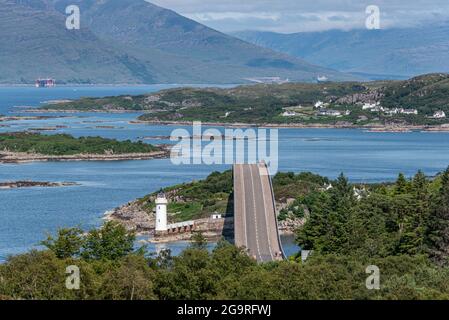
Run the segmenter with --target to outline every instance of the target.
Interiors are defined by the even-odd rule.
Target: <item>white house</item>
[[[376,106],[373,108],[369,110],[372,112],[382,112],[386,110],[381,106]]]
[[[402,109],[398,109],[398,108],[391,109],[385,108],[384,110],[385,114],[391,115],[401,113],[402,111]]]
[[[296,116],[297,114],[293,111],[285,111],[282,115],[282,116],[287,117]]]
[[[316,107],[314,108],[320,108],[324,106],[324,103],[321,101],[317,101],[314,106]]]
[[[362,107],[362,110],[367,110],[372,109],[376,107],[376,104],[365,103]]]
[[[334,110],[320,110],[318,113],[319,116],[340,116],[342,115],[340,111]]]
[[[418,114],[418,110],[414,109],[402,109],[401,113],[404,114],[412,114],[416,115]]]
[[[433,118],[438,119],[446,118],[446,115],[444,111],[437,111],[433,114]]]
[[[222,217],[222,215],[217,213],[215,213],[211,215],[211,219],[214,220],[221,219]]]

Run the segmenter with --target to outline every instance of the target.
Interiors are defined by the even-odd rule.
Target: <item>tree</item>
[[[414,177],[412,183],[412,189],[418,201],[426,202],[428,199],[428,182],[426,177],[424,173],[420,170],[419,170],[417,174]]]
[[[395,186],[395,193],[398,194],[403,194],[407,192],[409,185],[409,184],[405,177],[403,173],[400,173],[398,176]]]
[[[199,249],[206,249],[207,245],[207,240],[204,236],[202,232],[194,232],[191,237],[192,242],[191,246],[194,248]]]
[[[437,196],[433,201],[434,205],[432,209],[432,212],[429,218],[427,229],[427,241],[430,257],[437,263],[443,265],[449,265],[449,166],[441,178],[441,186]]]
[[[49,235],[47,239],[41,242],[42,245],[46,246],[49,250],[53,251],[57,258],[63,259],[77,256],[80,254],[81,246],[83,245],[84,241],[82,234],[84,232],[79,228],[64,228],[58,230],[58,235],[56,239]]]
[[[348,246],[348,224],[355,202],[353,187],[345,176],[341,174],[330,191],[321,193],[317,196],[311,196],[306,201],[309,205],[310,214],[304,226],[298,230],[297,236],[297,240],[303,249],[312,250],[316,250],[322,252],[339,252]]]
[[[99,289],[99,295],[101,299],[114,300],[152,300],[156,298],[156,296],[153,291],[154,272],[148,265],[143,256],[141,256],[131,254],[120,260],[118,264],[112,265],[110,269],[105,272],[102,276],[102,284]]]
[[[85,260],[115,260],[125,256],[133,252],[134,241],[135,239],[135,234],[127,231],[123,225],[117,222],[109,221],[104,224],[102,228],[91,230],[88,234],[82,248],[83,249],[81,255]]]

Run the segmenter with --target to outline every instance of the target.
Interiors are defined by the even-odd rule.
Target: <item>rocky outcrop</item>
[[[11,189],[20,188],[41,187],[58,187],[73,186],[78,185],[78,183],[70,182],[49,182],[27,181],[13,181],[11,182],[0,182],[0,189]]]
[[[379,101],[383,98],[384,95],[382,91],[378,89],[374,90],[371,90],[367,92],[361,93],[357,93],[350,95],[345,96],[340,98],[335,101],[338,104],[346,104],[367,103],[375,103]]]
[[[292,234],[300,227],[305,224],[305,219],[292,216],[290,216],[285,219],[286,220],[278,221],[278,227],[281,234]]]
[[[149,213],[143,209],[142,205],[136,200],[114,209],[105,213],[105,220],[112,220],[117,221],[121,223],[129,230],[133,230],[139,233],[148,233],[154,229],[155,223],[155,218],[153,213]]]

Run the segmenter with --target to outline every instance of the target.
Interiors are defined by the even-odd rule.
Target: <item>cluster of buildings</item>
[[[375,103],[366,103],[362,105],[362,110],[369,110],[372,112],[382,112],[387,115],[405,114],[408,115],[418,115],[419,111],[415,109],[393,108],[393,109],[382,107],[379,102]],[[446,115],[444,111],[437,111],[429,118],[440,119],[446,118]]]
[[[414,109],[395,108],[391,109],[390,108],[382,107],[379,102],[375,103],[367,103],[363,104],[362,109],[363,110],[369,110],[372,112],[383,112],[387,115],[401,114],[416,115],[418,114],[418,110]]]
[[[54,79],[48,78],[42,79],[40,78],[35,81],[35,87],[40,88],[45,88],[52,87],[56,86],[56,83]]]
[[[321,116],[325,116],[340,117],[344,115],[346,116],[351,114],[351,111],[349,110],[341,111],[329,109],[326,108],[329,106],[329,103],[325,103],[321,101],[317,101],[314,105],[315,108],[319,110],[318,111],[316,114],[316,115]]]
[[[401,114],[406,115],[418,115],[419,113],[417,109],[393,108],[387,108],[380,105],[380,101],[375,103],[364,103],[362,106],[362,110],[368,110],[371,112],[381,112],[389,116]],[[351,114],[350,110],[343,111],[328,109],[329,103],[325,103],[321,101],[317,101],[314,105],[314,109],[318,109],[316,113],[317,116],[327,116],[336,117],[347,116]],[[447,117],[444,111],[436,111],[433,115],[428,118],[437,119],[443,119]],[[298,115],[295,111],[291,110],[286,110],[281,116],[288,117],[293,117]],[[300,106],[297,107],[301,108]]]

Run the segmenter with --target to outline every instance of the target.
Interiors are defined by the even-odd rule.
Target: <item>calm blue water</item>
[[[44,238],[46,232],[53,233],[59,228],[79,225],[86,228],[99,226],[104,212],[162,187],[206,177],[212,170],[228,170],[228,165],[207,166],[203,165],[175,166],[168,160],[151,160],[147,161],[34,163],[16,165],[0,165],[0,181],[15,180],[60,181],[79,182],[79,186],[60,188],[43,188],[0,190],[0,261],[8,255],[26,251],[35,246]],[[420,169],[431,176],[449,166],[449,133],[370,133],[359,130],[327,129],[280,129],[279,134],[279,171],[310,171],[334,178],[343,171],[351,180],[364,182],[394,180],[400,171],[410,176]],[[63,125],[68,127],[47,133],[69,133],[76,136],[97,135],[110,138],[137,140],[142,137],[160,135],[168,136],[175,127],[138,124],[129,124],[138,114],[76,114],[69,117],[35,121],[16,121],[5,123],[9,127],[0,127],[0,132],[25,130],[30,128]],[[0,113],[7,114],[17,112],[12,106],[23,105],[37,106],[43,101],[84,96],[99,96],[140,93],[160,89],[161,85],[142,87],[67,88],[42,89],[26,88],[0,88]],[[169,245],[175,254],[189,245],[183,242]],[[297,249],[286,238],[286,250],[290,255]],[[100,125],[115,126],[111,129],[96,128]],[[151,246],[152,251],[161,247]],[[158,143],[164,141],[147,141]]]

